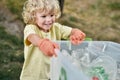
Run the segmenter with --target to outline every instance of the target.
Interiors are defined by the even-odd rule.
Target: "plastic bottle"
[[[91,80],[110,80],[108,78],[108,74],[106,73],[104,68],[100,66],[96,67],[92,67],[88,72],[88,74],[91,78]]]

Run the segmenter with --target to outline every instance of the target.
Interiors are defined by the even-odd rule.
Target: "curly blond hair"
[[[61,14],[58,0],[27,0],[24,5],[22,14],[24,22],[27,24],[35,24],[35,12],[39,10],[40,11],[53,11],[55,14],[56,18],[59,18]]]

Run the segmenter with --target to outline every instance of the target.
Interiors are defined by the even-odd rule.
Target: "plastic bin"
[[[77,45],[73,45],[68,41],[58,41],[57,43],[59,44],[61,49],[59,50],[55,50],[58,56],[59,57],[53,57],[51,60],[51,80],[116,80],[120,80],[120,48],[120,44],[114,42],[106,41],[85,41],[82,43],[76,46]],[[81,57],[81,54],[76,56],[77,57],[73,57],[73,51],[76,51],[77,49],[79,53],[79,50],[85,50],[89,52],[89,57],[88,55],[85,59],[84,55],[87,53],[83,51]],[[84,56],[84,60],[87,66],[84,67],[83,65],[81,68],[81,62],[77,61],[80,58],[80,59],[83,58]],[[102,71],[102,74],[99,73],[101,72],[98,70],[103,70]],[[94,70],[96,70],[97,73],[95,74]],[[99,78],[99,79],[96,78],[96,75]],[[79,57],[78,59],[74,59],[78,57]],[[106,77],[101,77],[102,76],[100,75],[104,76]],[[99,66],[103,66],[101,67],[97,67]],[[93,76],[94,74],[95,76],[95,77]],[[79,64],[80,62],[80,66]],[[104,73],[106,74],[103,74]]]

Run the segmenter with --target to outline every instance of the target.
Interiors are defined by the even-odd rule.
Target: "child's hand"
[[[78,29],[73,29],[71,33],[70,38],[71,43],[75,45],[79,44],[84,40],[86,35],[84,34],[86,33],[84,33]]]
[[[58,49],[59,49],[59,45],[53,42],[48,39],[41,39],[39,46],[39,49],[46,55],[52,57],[54,54],[56,57],[56,54],[54,50],[57,48]]]

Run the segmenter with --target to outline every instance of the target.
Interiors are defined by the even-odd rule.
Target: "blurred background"
[[[71,27],[78,28],[85,32],[88,38],[89,37],[93,39],[93,40],[102,41],[114,41],[112,42],[120,43],[120,0],[65,0],[64,3],[63,12],[62,17],[57,21],[60,22],[60,23]],[[24,47],[23,46],[23,30],[25,25],[22,18],[21,14],[23,5],[26,0],[0,0],[0,80],[19,80],[19,78],[23,63],[24,59],[23,52]]]

